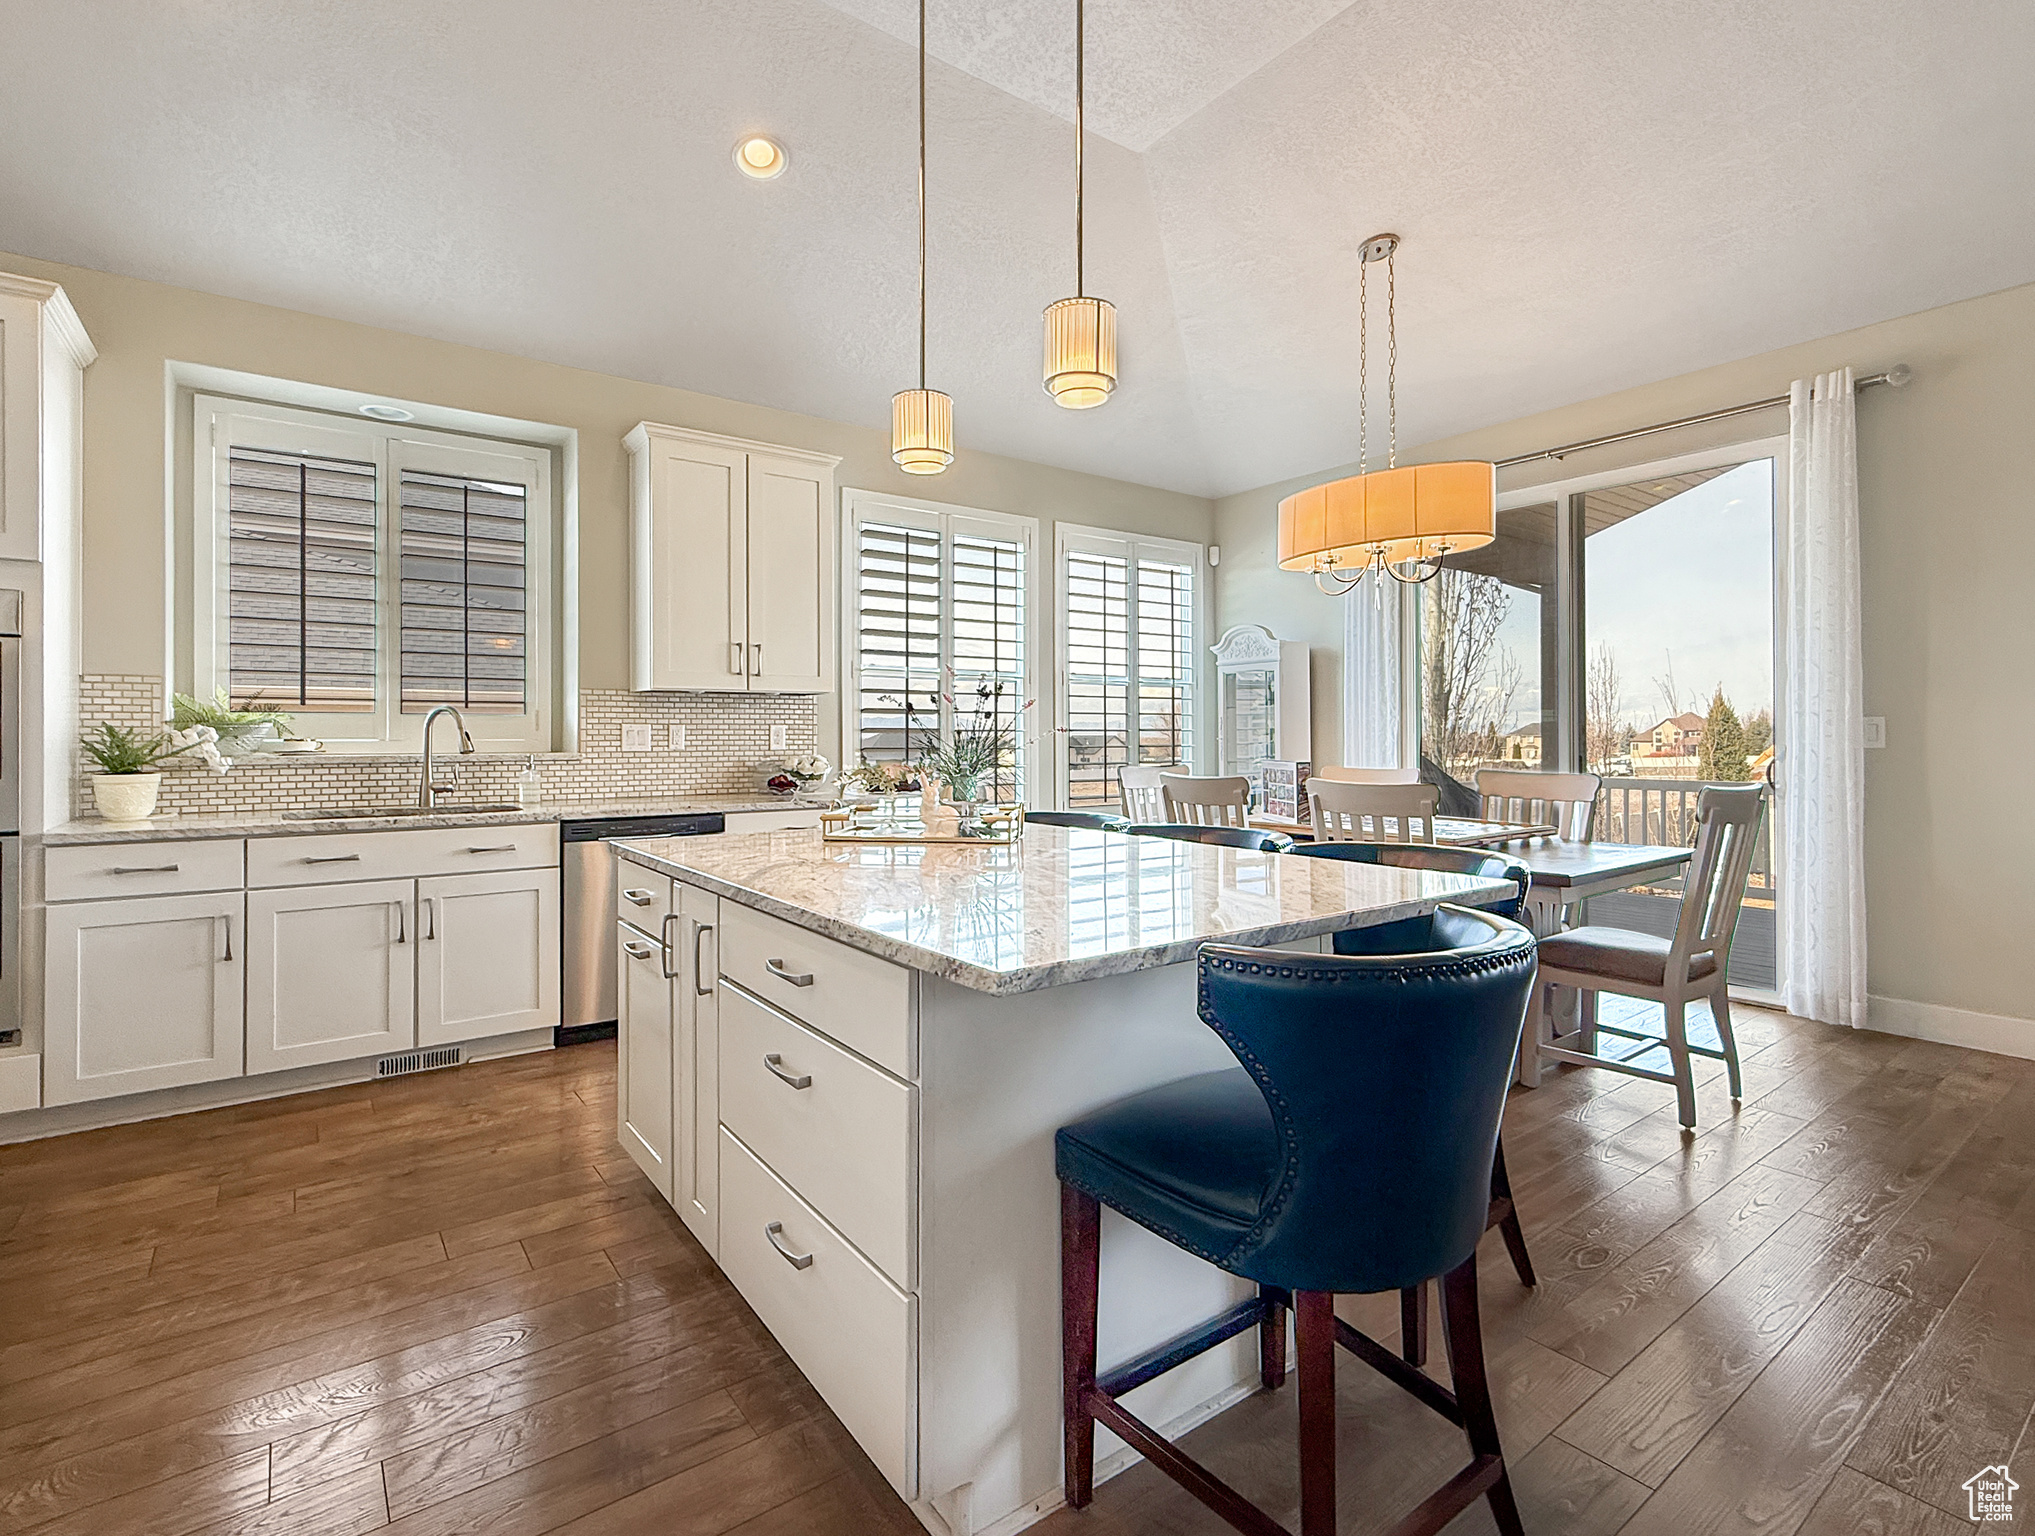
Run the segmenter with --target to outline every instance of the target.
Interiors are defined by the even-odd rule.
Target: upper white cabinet
[[[82,424],[82,370],[95,360],[97,354],[64,291],[57,284],[0,272],[0,558],[34,562],[43,559],[45,518],[64,529],[75,523],[81,478]]]
[[[839,458],[645,422],[624,439],[632,460],[632,685],[633,689],[813,693],[832,692],[835,552],[834,471]]]

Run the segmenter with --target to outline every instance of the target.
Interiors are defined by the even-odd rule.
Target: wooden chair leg
[[[1677,1092],[1679,1122],[1683,1127],[1693,1129],[1696,1124],[1696,1100],[1691,1059],[1686,1036],[1686,1000],[1672,998],[1663,1002],[1667,1040]]]
[[[1062,1288],[1064,1455],[1065,1495],[1069,1507],[1086,1507],[1093,1497],[1094,1421],[1085,1403],[1085,1394],[1096,1381],[1100,1205],[1096,1199],[1070,1186],[1062,1184]]]
[[[1731,1021],[1727,984],[1720,973],[1719,982],[1710,995],[1709,1004],[1726,1062],[1730,1095],[1734,1102],[1743,1098],[1740,1062]]]
[[[1278,1390],[1283,1384],[1287,1373],[1286,1350],[1286,1309],[1276,1298],[1276,1294],[1261,1287],[1261,1296],[1265,1304],[1265,1313],[1259,1324],[1261,1367],[1261,1381],[1266,1390]]]
[[[1401,1314],[1402,1358],[1415,1367],[1424,1366],[1429,1347],[1428,1324],[1429,1313],[1427,1283],[1422,1282],[1411,1287],[1403,1288],[1400,1294]]]
[[[1301,1509],[1300,1536],[1335,1536],[1337,1524],[1335,1448],[1335,1354],[1337,1346],[1332,1292],[1299,1292],[1294,1295],[1299,1383],[1299,1434]]]
[[[1492,1179],[1492,1195],[1494,1202],[1503,1201],[1504,1210],[1498,1224],[1506,1247],[1522,1284],[1533,1288],[1537,1282],[1512,1194],[1506,1169],[1501,1134],[1495,1150]]]
[[[1594,1054],[1597,1047],[1597,1028],[1598,994],[1594,989],[1580,989],[1578,993],[1578,1021],[1576,1049]]]
[[[1502,1452],[1485,1371],[1477,1290],[1477,1266],[1475,1254],[1441,1279],[1444,1336],[1456,1398],[1473,1456],[1499,1458],[1499,1474],[1487,1492],[1492,1516],[1501,1536],[1525,1536],[1502,1458]]]
[[[1549,1018],[1548,995],[1551,989],[1537,982],[1530,989],[1528,1013],[1522,1038],[1518,1079],[1523,1086],[1537,1088],[1541,1084],[1545,1064],[1538,1048],[1546,1039]]]

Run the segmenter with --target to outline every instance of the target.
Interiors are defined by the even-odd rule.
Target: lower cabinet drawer
[[[910,1289],[912,1283],[913,1089],[729,985],[718,990],[720,1119],[898,1284]]]
[[[907,1499],[917,1496],[915,1300],[883,1277],[724,1127],[721,1133],[721,1267],[772,1334],[896,1490]]]
[[[911,971],[739,903],[723,900],[719,952],[721,973],[808,1025],[902,1077],[913,1077]]]
[[[239,890],[244,883],[244,842],[239,839],[223,839],[51,847],[46,851],[45,874],[46,899],[52,902],[221,890]]]

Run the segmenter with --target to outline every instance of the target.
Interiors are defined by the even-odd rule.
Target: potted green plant
[[[156,765],[190,750],[195,743],[180,743],[169,733],[146,735],[104,721],[82,740],[83,751],[100,769],[92,777],[94,800],[99,812],[107,821],[143,821],[154,813],[162,776]]]
[[[182,693],[173,694],[172,726],[180,733],[207,726],[216,732],[218,755],[229,760],[251,756],[260,750],[262,741],[287,736],[292,716],[283,711],[257,708],[258,696],[249,697],[245,707],[235,707],[227,690],[221,688],[210,703]]]

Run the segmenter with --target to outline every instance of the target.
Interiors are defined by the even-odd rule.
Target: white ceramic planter
[[[158,771],[132,774],[96,774],[92,776],[94,799],[101,816],[108,821],[133,822],[145,820],[154,813],[157,802],[162,776]]]

